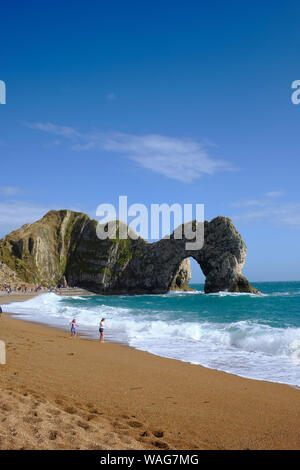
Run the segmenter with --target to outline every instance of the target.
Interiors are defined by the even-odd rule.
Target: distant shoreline
[[[3,304],[3,305],[8,304],[14,302],[20,302],[28,300],[37,296],[49,293],[51,293],[47,290],[43,290],[36,292],[13,292],[9,294],[0,291],[0,305]],[[87,296],[98,295],[94,293],[80,288],[65,288],[58,292],[52,292],[57,295],[66,296],[80,295],[81,296]]]

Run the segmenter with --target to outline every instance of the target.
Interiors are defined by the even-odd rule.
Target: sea
[[[106,318],[105,340],[121,343],[160,356],[174,359],[223,371],[247,378],[283,383],[300,387],[300,282],[268,282],[252,284],[262,293],[258,294],[248,294],[221,292],[214,294],[204,295],[204,284],[191,284],[192,291],[185,292],[173,291],[162,295],[70,296],[60,296],[53,293],[47,293],[23,302],[16,302],[5,306],[6,311],[14,312],[21,319],[40,323],[68,330],[71,319],[77,318],[79,335],[99,338],[99,323],[102,317]]]

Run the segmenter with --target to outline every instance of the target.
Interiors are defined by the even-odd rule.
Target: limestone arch
[[[178,273],[186,259],[191,257],[196,260],[205,277],[205,293],[213,293],[221,291],[240,292],[258,292],[241,273],[246,259],[247,248],[240,235],[229,218],[219,216],[209,222],[204,222],[204,243],[202,248],[198,250],[186,250],[186,238],[175,239],[173,234],[170,239],[163,239],[155,243],[150,245],[149,251],[155,254],[149,261],[150,265],[155,266],[156,278],[160,281],[152,286],[154,291],[161,289],[161,291],[166,291],[176,285]]]

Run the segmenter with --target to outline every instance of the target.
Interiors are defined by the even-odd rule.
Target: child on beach
[[[102,318],[99,326],[100,340],[100,342],[104,342],[104,334],[105,322],[105,318]]]
[[[77,328],[78,326],[76,322],[76,319],[73,319],[71,323],[70,321],[71,329],[71,335],[72,337],[76,337],[77,333]]]

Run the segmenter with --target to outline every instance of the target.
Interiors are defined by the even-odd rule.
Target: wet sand
[[[10,318],[6,315],[0,321],[0,338],[6,342],[7,352],[7,365],[0,365],[0,449],[218,449],[300,449],[300,391],[289,386],[247,379],[170,359],[159,357],[121,345],[78,338],[71,338],[67,332]]]

